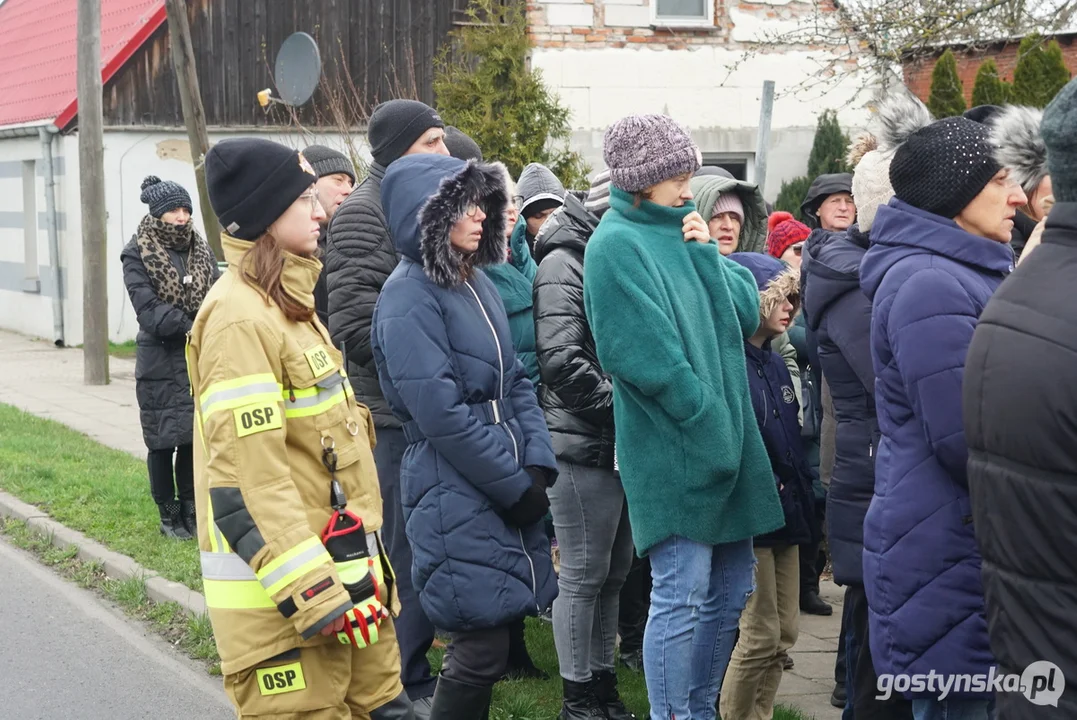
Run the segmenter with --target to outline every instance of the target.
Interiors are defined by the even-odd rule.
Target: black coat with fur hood
[[[382,200],[401,262],[384,286],[375,308],[371,343],[385,398],[403,426],[409,445],[401,465],[401,496],[407,535],[414,553],[413,575],[423,608],[435,626],[450,631],[469,631],[501,626],[549,607],[558,591],[543,521],[517,528],[509,519],[509,511],[526,496],[532,503],[532,472],[552,484],[558,470],[545,420],[526,370],[515,354],[506,311],[495,286],[480,268],[506,260],[504,228],[508,199],[504,166],[469,163],[439,155],[415,155],[395,161],[385,175]],[[451,244],[450,231],[473,205],[485,213],[476,250],[466,257]]]

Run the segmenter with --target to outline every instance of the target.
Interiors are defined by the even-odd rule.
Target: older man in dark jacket
[[[1047,666],[1033,678],[1030,697],[1019,693],[1001,693],[996,697],[998,717],[1010,720],[1077,718],[1077,691],[1062,686],[1077,679],[1077,621],[1072,610],[1077,606],[1077,581],[1072,550],[1077,502],[1077,424],[1072,420],[1077,403],[1077,344],[1073,330],[1077,317],[1071,291],[1077,259],[1077,81],[1071,81],[1046,108],[1040,129],[1047,146],[1049,167],[1056,202],[1048,217],[1041,244],[1002,285],[985,308],[970,345],[965,366],[963,402],[966,441],[969,449],[968,480],[976,538],[983,558],[983,578],[990,643],[1002,673],[1022,674],[1032,663],[1047,662],[1058,666],[1053,675]]]
[[[393,417],[380,388],[370,342],[372,315],[382,287],[399,262],[382,208],[381,184],[387,165],[405,155],[426,153],[448,155],[443,121],[434,110],[421,102],[409,100],[392,100],[378,106],[371,115],[368,134],[373,160],[369,175],[341,205],[329,225],[325,264],[328,292],[329,330],[334,342],[346,358],[349,377],[358,400],[370,408],[378,436],[374,453],[384,504],[383,536],[396,574],[403,611],[395,623],[402,656],[402,681],[419,714],[429,707],[436,681],[431,675],[426,655],[434,639],[434,628],[423,612],[411,583],[412,556],[404,530],[399,487],[400,464],[407,443],[399,421]]]

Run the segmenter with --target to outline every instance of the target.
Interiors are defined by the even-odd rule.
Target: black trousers
[[[851,675],[853,686],[847,689],[853,703],[854,717],[858,720],[913,720],[911,703],[895,692],[888,700],[877,700],[877,679],[870,649],[868,606],[864,585],[849,585],[846,590],[845,603],[851,610],[848,615],[853,637],[851,645],[855,646],[855,658],[851,657],[853,664]]]
[[[147,461],[152,499],[158,504],[172,502],[177,498],[182,501],[194,502],[193,471],[193,444],[186,444],[179,447],[149,451]]]
[[[507,670],[510,639],[510,632],[508,624],[491,629],[454,633],[444,655],[441,674],[449,680],[481,687],[492,687],[501,679]]]
[[[619,601],[618,631],[621,638],[620,650],[622,654],[634,653],[642,650],[644,634],[649,611],[651,587],[651,569],[649,559],[635,556],[631,567],[621,591]]]
[[[800,593],[802,597],[811,592],[818,594],[820,589],[820,576],[826,566],[827,556],[822,541],[809,545],[800,546]],[[825,511],[826,505],[825,500],[815,500],[815,521],[821,529],[826,528],[825,517]]]
[[[412,580],[413,555],[406,533],[401,499],[400,470],[402,459],[408,445],[403,430],[397,428],[377,427],[377,444],[373,451],[383,502],[383,516],[382,537],[397,579],[397,592],[403,609],[394,622],[401,655],[401,681],[413,701],[432,696],[436,685],[427,656],[435,637],[435,630],[422,607]]]

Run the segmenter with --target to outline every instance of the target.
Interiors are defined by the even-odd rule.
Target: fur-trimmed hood
[[[471,263],[471,267],[482,267],[504,262],[506,257],[505,214],[509,200],[505,179],[508,173],[502,164],[460,160],[446,156],[421,154],[406,156],[392,163],[387,170],[381,186],[382,204],[395,247],[399,253],[422,265],[425,273],[436,285],[448,288],[461,283],[465,256],[450,245],[449,232],[471,203],[477,205],[486,213],[482,237]]]
[[[995,154],[996,160],[1004,167],[1009,168],[1014,178],[1028,196],[1033,193],[1048,174],[1046,145],[1040,132],[1043,111],[1032,107],[1016,106],[1006,106],[996,115],[991,124],[991,142],[996,149]]]
[[[793,319],[799,313],[800,307],[800,273],[780,260],[766,254],[745,252],[730,255],[729,260],[736,262],[749,270],[756,281],[760,296],[760,318],[766,318],[787,298],[791,298],[794,306]]]

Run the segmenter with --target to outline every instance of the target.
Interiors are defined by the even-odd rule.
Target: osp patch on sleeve
[[[237,437],[241,438],[258,433],[281,428],[283,422],[281,413],[276,403],[258,403],[233,410],[236,426]]]
[[[265,696],[297,691],[306,689],[305,680],[300,662],[256,670],[260,693]]]

